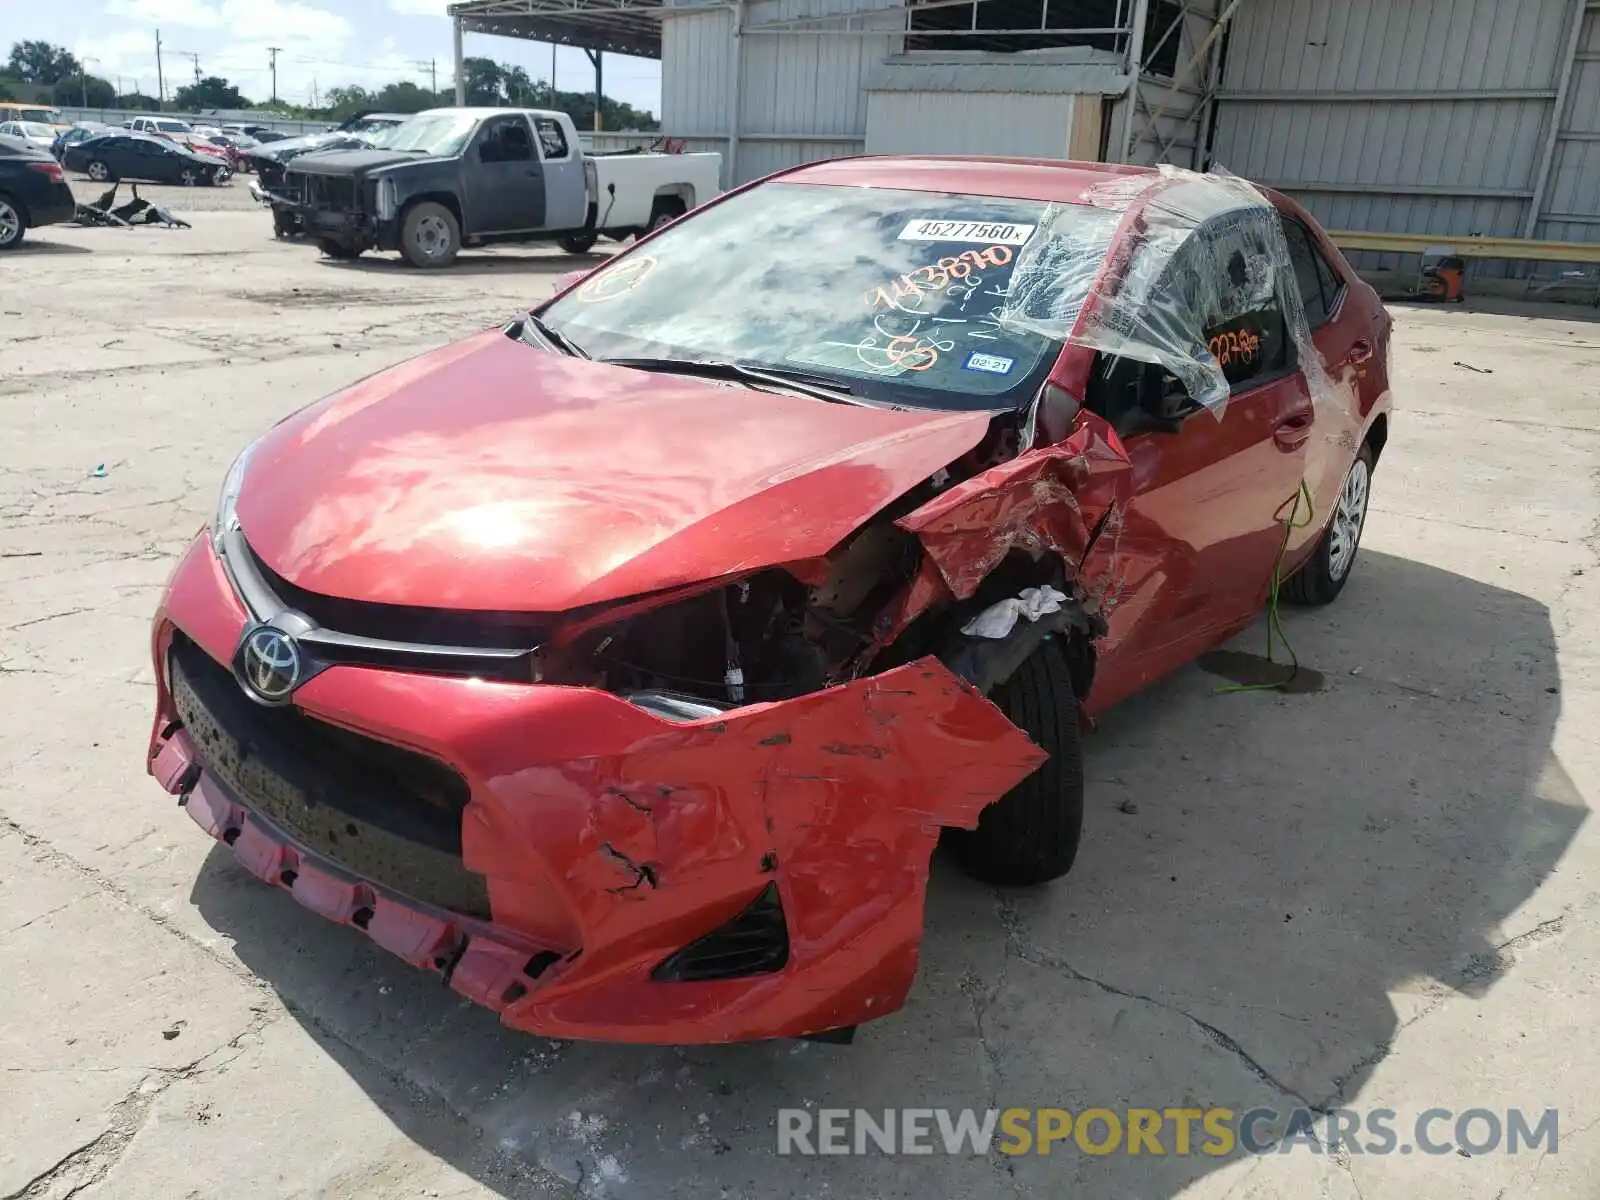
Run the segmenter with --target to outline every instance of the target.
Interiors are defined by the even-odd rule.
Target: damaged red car
[[[1052,162],[871,157],[807,165],[730,193],[638,242],[520,319],[371,376],[284,419],[242,454],[227,475],[215,516],[178,564],[153,624],[158,696],[149,770],[251,872],[499,1013],[509,1026],[550,1036],[664,1043],[835,1035],[899,1008],[915,975],[930,857],[939,841],[967,871],[995,885],[1036,885],[1068,871],[1084,819],[1079,724],[1253,622],[1268,596],[1325,604],[1349,579],[1388,419],[1388,315],[1311,218],[1292,201],[1227,176]]]

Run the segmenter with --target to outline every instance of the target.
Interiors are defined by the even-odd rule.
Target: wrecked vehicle
[[[284,419],[244,452],[226,475],[215,516],[177,565],[153,623],[158,696],[148,769],[248,870],[326,918],[351,926],[522,1030],[558,1037],[683,1044],[797,1035],[835,1037],[902,1005],[917,965],[930,856],[940,839],[969,872],[996,885],[1037,885],[1070,869],[1083,828],[1079,723],[1250,624],[1269,595],[1325,604],[1349,579],[1388,418],[1388,314],[1298,204],[1226,175],[1006,160],[873,158],[809,164],[737,190],[645,238],[520,319],[378,373]]]
[[[586,153],[566,112],[488,108],[441,108],[420,113],[370,153],[309,154],[289,164],[280,193],[265,188],[276,215],[287,210],[327,257],[350,260],[370,250],[398,251],[412,267],[436,268],[449,266],[463,247],[552,240],[570,253],[586,253],[602,234],[620,241],[666,224],[720,191],[721,154]]]

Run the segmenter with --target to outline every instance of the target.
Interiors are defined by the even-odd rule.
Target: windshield
[[[773,182],[740,194],[668,228],[644,246],[615,260],[540,314],[545,323],[596,358],[648,356],[718,360],[834,378],[865,398],[893,404],[942,409],[997,409],[1026,404],[1054,362],[1061,341],[997,320],[1025,245],[1032,256],[1044,249],[1061,264],[1059,297],[1030,297],[1060,313],[1078,306],[1116,226],[1117,214],[1089,207],[994,197]]]
[[[436,156],[451,156],[459,153],[471,135],[476,122],[474,116],[458,113],[441,113],[416,116],[396,127],[386,137],[383,148],[399,151],[414,151]]]

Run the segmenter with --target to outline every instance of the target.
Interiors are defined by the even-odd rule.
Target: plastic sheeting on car
[[[1237,378],[1227,365],[1265,352],[1256,333],[1246,327],[1250,316],[1276,309],[1282,316],[1286,336],[1317,408],[1334,407],[1335,390],[1314,347],[1278,210],[1256,186],[1221,170],[1203,174],[1164,165],[1156,172],[1116,177],[1086,190],[1079,202],[1120,214],[1116,229],[1104,246],[1084,246],[1072,242],[1083,222],[1067,219],[1064,205],[1041,220],[1039,233],[1020,253],[1008,300],[999,313],[1002,322],[1119,357],[1158,365],[1180,380],[1191,398],[1220,417]],[[1094,265],[1093,278],[1085,281],[1086,263]]]

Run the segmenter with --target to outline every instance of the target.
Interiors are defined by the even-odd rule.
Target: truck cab
[[[277,207],[291,207],[296,220],[331,257],[352,257],[371,249],[399,251],[413,266],[448,266],[461,248],[517,241],[554,240],[573,253],[588,249],[601,234],[621,238],[645,230],[715,196],[720,190],[720,155],[631,154],[598,157],[585,154],[570,116],[559,111],[492,108],[440,108],[416,114],[374,150],[306,154],[289,163],[281,192],[267,197]]]

